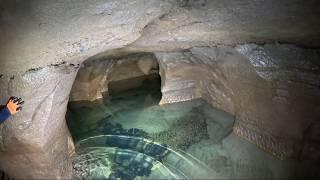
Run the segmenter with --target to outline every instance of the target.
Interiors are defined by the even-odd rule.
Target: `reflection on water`
[[[94,178],[103,177],[112,179],[116,178],[127,179],[132,179],[139,176],[142,177],[146,177],[154,179],[170,179],[193,178],[202,178],[211,177],[211,170],[204,164],[190,155],[183,152],[176,151],[164,145],[142,138],[118,135],[102,135],[85,139],[79,142],[78,146],[84,150],[76,158],[75,163],[76,161],[75,169],[86,177]],[[105,161],[96,161],[97,157],[101,158]],[[102,176],[95,176],[97,174],[106,173]],[[95,159],[95,165],[92,164],[92,159]],[[85,167],[89,165],[94,168]],[[110,168],[106,171],[104,170]]]
[[[202,100],[196,100],[161,106],[157,105],[160,99],[159,87],[148,84],[147,86],[112,95],[111,101],[106,103],[96,102],[81,102],[69,104],[68,125],[76,142],[77,154],[74,159],[74,172],[75,178],[112,179],[142,179],[146,178],[153,179],[217,179],[254,178],[262,179],[295,178],[305,176],[313,177],[317,175],[316,167],[311,164],[307,165],[294,161],[280,161],[244,140],[232,134],[233,117],[212,107]]]

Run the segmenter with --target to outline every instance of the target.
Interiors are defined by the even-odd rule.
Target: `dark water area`
[[[74,177],[79,179],[163,179],[270,179],[307,177],[318,177],[317,167],[312,164],[308,164],[291,160],[281,161],[261,150],[254,145],[236,136],[232,132],[234,117],[224,112],[217,110],[201,99],[159,106],[158,104],[161,98],[159,78],[155,81],[145,81],[140,87],[125,91],[112,93],[107,101],[83,102],[77,102],[69,103],[68,114],[68,126],[75,141],[77,154],[74,158]]]

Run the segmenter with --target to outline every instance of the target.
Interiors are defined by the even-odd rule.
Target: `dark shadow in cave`
[[[201,149],[205,142],[215,143],[219,142],[231,133],[234,120],[233,116],[213,108],[207,103],[200,99],[164,105],[159,105],[162,96],[161,91],[161,79],[159,73],[159,65],[153,55],[147,54],[135,54],[110,60],[110,63],[98,60],[85,63],[78,75],[70,99],[90,99],[100,93],[103,99],[92,101],[85,100],[69,102],[67,116],[68,126],[75,142],[77,155],[73,158],[74,178],[79,179],[85,178],[132,179],[139,177],[147,177],[153,179],[173,179],[204,178],[211,177],[211,169],[204,163],[193,157],[192,154],[198,152],[198,145]],[[180,165],[175,165],[175,161],[179,161]],[[107,72],[107,76],[99,74]],[[189,150],[195,151],[190,154]],[[152,64],[148,61],[152,59]]]
[[[74,91],[80,90],[82,92],[79,94],[86,97],[87,93],[92,95],[92,90],[88,91],[82,89],[85,88],[92,83],[92,86],[98,86],[93,90],[97,91],[101,90],[101,94],[103,98],[92,101],[85,100],[73,101],[69,102],[68,109],[66,117],[68,126],[75,143],[84,138],[101,134],[97,127],[101,123],[108,120],[109,117],[126,112],[138,111],[158,104],[161,99],[161,79],[159,73],[159,66],[154,54],[140,53],[112,59],[100,60],[102,59],[86,61],[83,66],[79,71],[78,75],[75,81],[76,85],[74,85],[71,95],[75,94],[79,97]],[[106,72],[106,80],[96,83],[96,80],[105,75]],[[143,61],[142,65],[139,66],[139,62]],[[107,89],[107,91],[102,91]]]

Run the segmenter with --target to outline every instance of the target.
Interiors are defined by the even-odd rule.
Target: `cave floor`
[[[97,101],[93,102],[77,102],[69,103],[69,110],[67,114],[68,125],[76,144],[76,154],[73,161],[74,173],[74,178],[81,179],[91,178],[96,179],[142,179],[146,178],[153,179],[213,179],[248,178],[269,179],[306,177],[320,177],[315,164],[290,160],[282,161],[277,159],[248,142],[236,136],[232,132],[234,117],[216,109],[200,99],[166,105],[158,105],[161,98],[160,87],[147,85],[127,91],[111,95],[108,102]]]

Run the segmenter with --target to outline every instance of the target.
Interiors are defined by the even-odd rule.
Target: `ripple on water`
[[[214,177],[212,171],[197,159],[182,151],[178,152],[166,146],[143,138],[127,136],[113,135],[102,135],[100,136],[90,137],[79,142],[77,146],[81,150],[75,158],[74,162],[75,178],[80,179],[84,179],[88,178],[99,179],[103,178],[112,179],[120,178],[123,179],[146,178],[155,179],[174,179],[197,178],[207,178]]]

